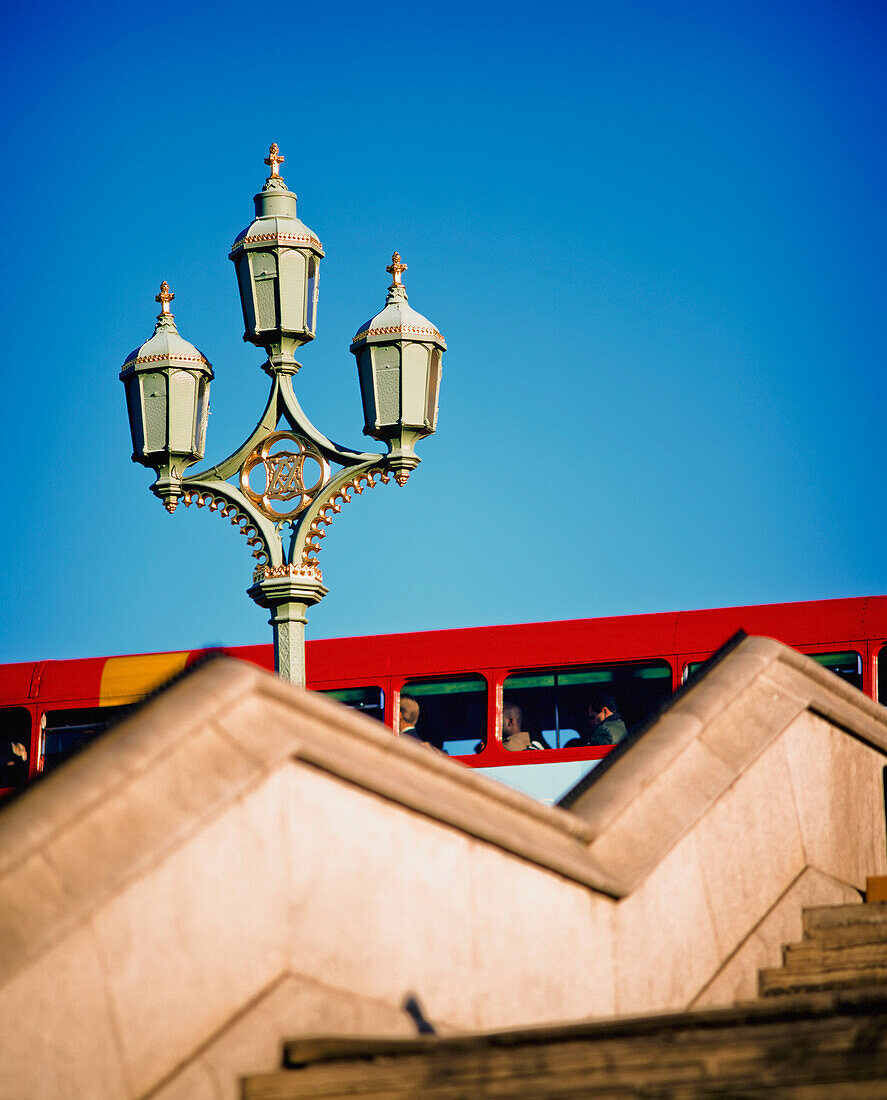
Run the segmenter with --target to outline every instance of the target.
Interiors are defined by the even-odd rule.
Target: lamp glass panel
[[[144,430],[142,414],[141,389],[138,375],[134,373],[126,380],[125,389],[134,454],[144,454]]]
[[[209,399],[210,385],[206,378],[201,376],[198,381],[198,399],[196,413],[196,441],[195,452],[198,458],[202,458],[205,451],[205,443],[207,423],[209,408]]]
[[[408,343],[404,346],[403,355],[402,409],[401,417],[404,424],[416,427],[424,427],[427,401],[427,392],[429,357],[428,345],[416,343]]]
[[[236,265],[240,296],[243,309],[245,330],[248,333],[254,333],[256,326],[256,315],[252,284],[250,276],[250,270],[249,257],[247,253],[242,253]]]
[[[145,436],[145,449],[147,453],[163,451],[167,448],[167,381],[165,375],[159,372],[153,372],[142,375]]]
[[[358,359],[358,374],[366,431],[371,432],[378,427],[376,411],[376,397],[374,384],[375,380],[372,361],[372,351],[368,346],[360,351]]]
[[[169,421],[170,429],[169,450],[174,453],[187,454],[192,452],[194,445],[194,432],[196,397],[196,379],[189,371],[175,370],[171,372],[169,384]]]
[[[316,332],[316,319],[319,285],[319,262],[316,256],[311,255],[308,262],[308,282],[306,327],[312,334]]]
[[[426,425],[432,432],[436,430],[439,404],[439,392],[441,376],[441,367],[442,351],[436,347],[432,347],[431,353],[429,378],[427,390],[427,402],[425,416]]]
[[[273,253],[263,252],[251,252],[250,258],[257,311],[257,327],[260,332],[278,328],[277,301],[277,266]]]
[[[400,423],[401,417],[400,386],[401,380],[400,357],[399,349],[395,346],[380,345],[372,348],[374,368],[376,401],[376,427],[392,426]]]
[[[285,331],[304,332],[306,327],[306,309],[307,267],[305,254],[295,249],[286,249],[281,252],[279,260],[280,270],[281,327]]]

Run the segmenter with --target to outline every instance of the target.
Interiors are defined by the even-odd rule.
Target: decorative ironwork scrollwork
[[[330,467],[325,457],[313,444],[303,437],[292,432],[280,431],[269,435],[247,456],[240,471],[240,488],[246,498],[265,516],[276,521],[291,519],[305,510],[330,477]],[[250,484],[250,474],[261,465],[264,469],[265,485],[263,492],[256,492]],[[306,484],[306,463],[315,463],[319,471],[312,484]],[[276,509],[273,502],[284,504],[296,500],[296,507]],[[293,449],[273,450],[285,441],[291,442]]]

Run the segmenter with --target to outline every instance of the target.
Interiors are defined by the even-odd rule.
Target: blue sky
[[[0,550],[1,661],[267,641],[267,617],[246,598],[253,563],[243,539],[205,510],[166,514],[131,455],[119,365],[152,331],[159,280],[171,282],[178,330],[207,354],[215,369],[206,458],[217,462],[242,441],[263,408],[267,382],[260,352],[245,344],[229,245],[250,219],[270,141],[279,142],[300,215],[324,243],[317,340],[302,351],[298,391],[309,416],[335,440],[365,448],[351,337],[383,304],[391,251],[403,253],[410,302],[447,336],[438,434],[419,445],[422,464],[404,489],[381,486],[342,509],[320,555],[330,595],[312,612],[308,636],[321,637],[887,592],[884,507],[885,8],[863,3],[636,3],[227,5],[223,3],[156,6],[36,4],[6,16],[10,49],[3,75],[7,271],[2,416],[6,472],[6,535]]]

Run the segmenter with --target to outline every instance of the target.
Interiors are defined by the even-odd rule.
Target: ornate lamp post
[[[274,143],[266,161],[271,171],[255,201],[255,221],[236,238],[229,255],[236,268],[245,327],[244,340],[264,349],[271,390],[265,410],[247,440],[221,463],[185,477],[186,468],[203,459],[212,368],[204,355],[179,335],[169,305],[174,297],[165,281],[156,299],[162,305],[152,337],[128,356],[119,375],[125,386],[133,445],[133,460],[154,469],[158,476],[151,488],[172,514],[180,501],[219,512],[244,534],[258,562],[248,594],[271,613],[277,672],[295,683],[304,684],[304,629],[308,609],[327,593],[317,558],[327,527],[351,496],[393,476],[402,486],[419,461],[413,448],[418,439],[435,431],[444,339],[434,326],[409,306],[400,275],[407,269],[396,252],[387,270],[392,276],[384,309],[359,329],[350,348],[356,357],[365,419],[364,433],[387,444],[388,454],[356,452],[336,446],[310,423],[296,399],[292,377],[301,369],[293,353],[315,336],[321,243],[296,216],[296,195],[287,189],[278,169],[284,160]]]

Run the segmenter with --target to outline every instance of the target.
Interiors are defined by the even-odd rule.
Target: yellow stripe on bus
[[[184,669],[188,653],[184,652],[108,658],[105,663],[100,682],[100,705],[121,704],[137,701]]]

